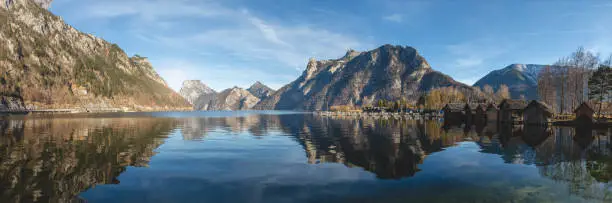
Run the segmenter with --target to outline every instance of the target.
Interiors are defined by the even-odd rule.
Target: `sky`
[[[580,46],[607,57],[612,51],[612,1],[518,0],[509,1],[493,0],[427,0],[192,0],[54,0],[51,6],[50,11],[81,31],[95,35],[118,45],[130,55],[138,54],[149,58],[157,72],[178,92],[183,80],[200,80],[217,91],[236,86],[246,88],[258,80],[276,90],[299,77],[306,67],[309,58],[324,59],[334,59],[343,56],[348,49],[367,51],[385,44],[409,46],[416,48],[433,68],[451,76],[457,80],[470,85],[491,71],[514,63],[551,64],[561,57],[569,55]]]

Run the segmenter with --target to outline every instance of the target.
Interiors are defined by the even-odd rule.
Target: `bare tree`
[[[580,47],[571,55],[570,62],[569,77],[572,87],[567,89],[572,93],[571,102],[571,109],[575,108],[580,104],[588,99],[587,91],[588,87],[587,83],[590,76],[593,70],[598,66],[599,62],[599,57],[595,54],[591,52],[586,50],[582,47]]]
[[[567,112],[575,108],[580,104],[588,99],[588,87],[587,83],[592,71],[599,64],[599,57],[595,54],[586,50],[582,47],[580,47],[568,57],[564,57],[558,60],[552,68],[551,72],[553,76],[552,78],[547,78],[547,80],[553,80],[552,84],[560,93],[558,101],[560,102],[559,108],[561,113]],[[550,95],[552,89],[547,89],[547,87],[543,87]]]
[[[553,67],[549,66],[545,66],[539,74],[538,81],[538,99],[549,105],[556,112],[557,112],[557,108],[556,103],[557,100],[556,95],[556,88],[554,83],[555,81],[553,70]]]

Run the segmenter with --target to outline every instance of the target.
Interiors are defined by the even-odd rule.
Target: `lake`
[[[612,201],[612,130],[499,126],[491,124],[468,127],[446,125],[440,121],[356,120],[345,120],[318,116],[306,113],[249,111],[251,112],[192,112],[14,116],[0,117],[0,202],[267,202],[608,202]]]

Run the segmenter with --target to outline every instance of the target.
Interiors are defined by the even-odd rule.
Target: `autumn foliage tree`
[[[465,94],[461,91],[456,88],[452,87],[445,87],[434,89],[427,93],[424,98],[425,102],[425,109],[441,109],[445,104],[450,103],[466,102],[467,100]]]
[[[511,98],[511,94],[507,85],[503,84],[501,84],[497,92],[496,93],[497,103],[501,103],[501,101],[505,99],[509,99]]]

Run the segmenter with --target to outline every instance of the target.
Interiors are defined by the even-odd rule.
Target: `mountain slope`
[[[255,96],[262,100],[270,96],[274,93],[274,90],[258,81],[257,82],[250,86],[247,90],[248,91]]]
[[[204,84],[199,80],[187,80],[183,82],[183,83],[181,88],[179,92],[187,101],[193,105],[194,110],[206,110],[210,102],[215,99],[217,92],[211,88]]]
[[[138,56],[128,57],[126,53],[117,46],[92,35],[83,33],[64,23],[61,19],[38,5],[48,6],[50,0],[6,0],[0,7],[0,69],[0,96],[21,98],[30,109],[69,108],[94,111],[98,109],[119,108],[126,110],[139,110],[143,111],[189,109],[189,104],[179,95],[168,87],[164,80],[158,75],[145,57]]]
[[[512,64],[502,69],[493,71],[488,74],[476,82],[473,86],[482,88],[486,85],[490,85],[496,92],[502,84],[508,85],[512,99],[520,99],[521,95],[523,95],[528,99],[537,99],[537,82],[539,73],[546,65],[524,64]]]
[[[217,94],[215,99],[211,102],[209,106],[206,110],[249,110],[258,103],[260,99],[253,95],[248,91],[244,89],[237,87],[232,87],[234,88],[227,89]]]
[[[426,60],[412,47],[385,45],[376,49],[365,52],[348,51],[345,56],[339,59],[318,61],[311,59],[302,75],[296,80],[280,89],[274,94],[257,105],[255,109],[300,110],[315,110],[326,109],[330,106],[337,105],[366,105],[376,103],[379,99],[396,100],[403,98],[415,102],[421,94],[434,88],[450,86],[471,89],[470,87],[454,80],[448,76],[436,71],[432,70]]]

